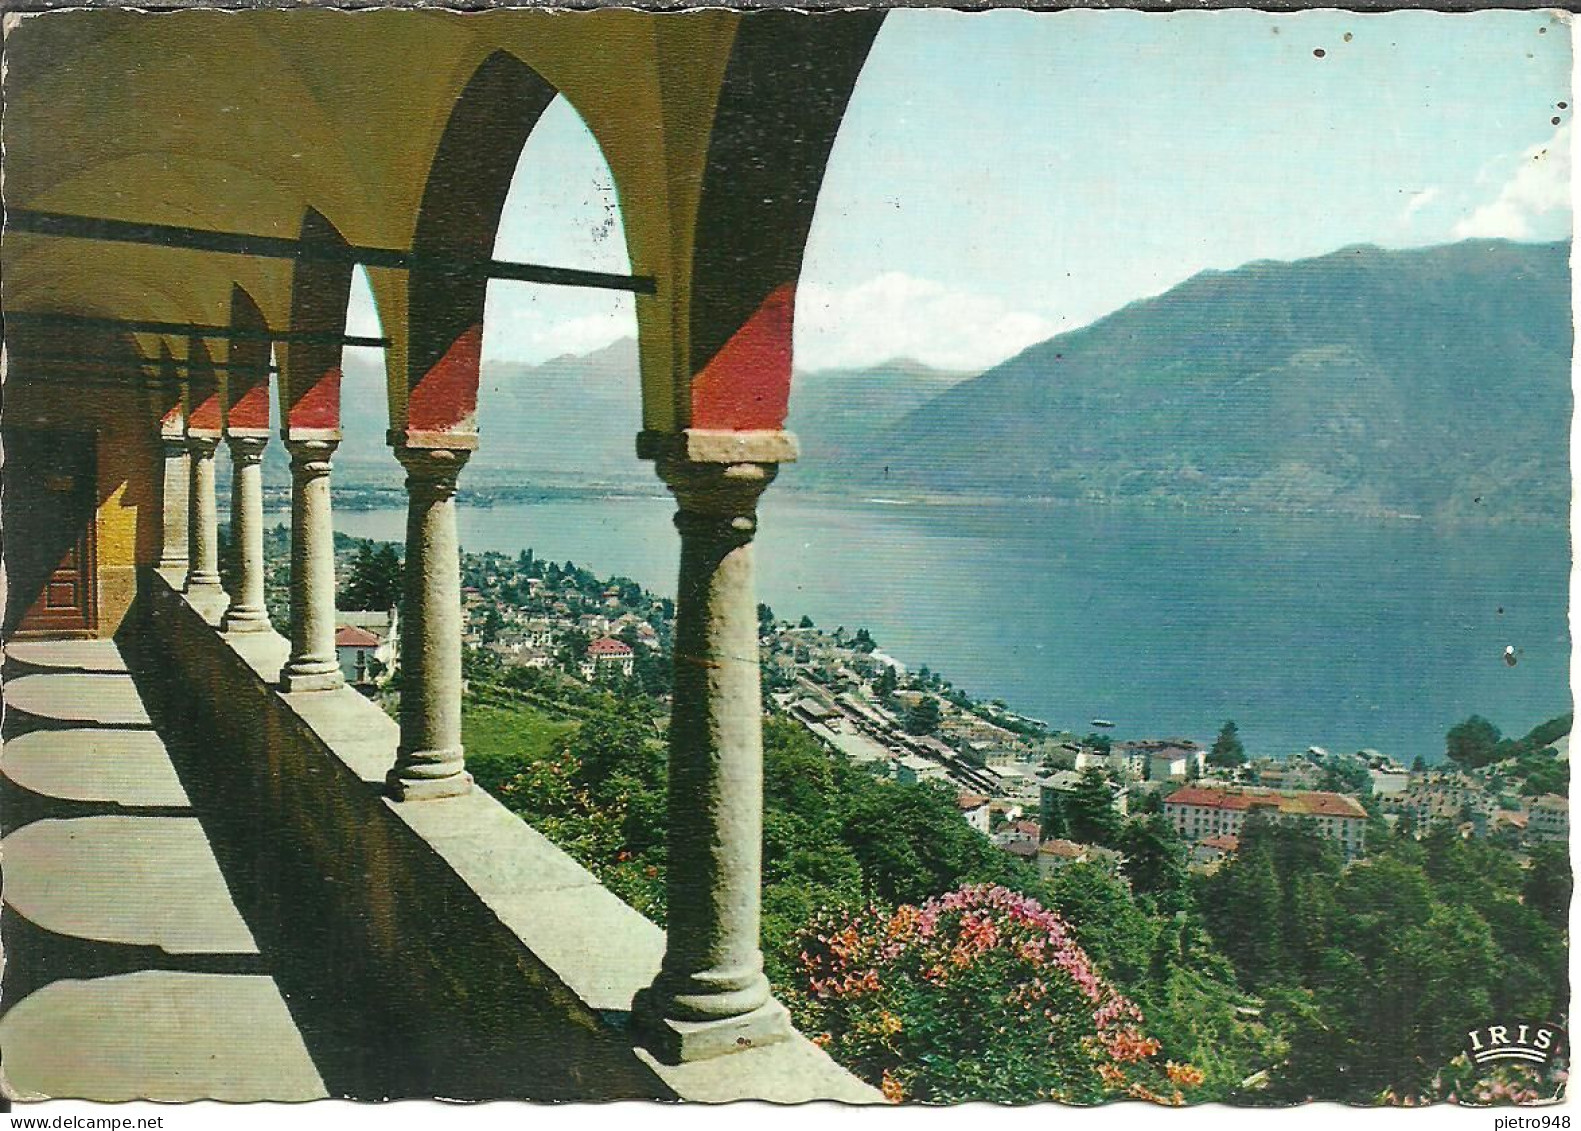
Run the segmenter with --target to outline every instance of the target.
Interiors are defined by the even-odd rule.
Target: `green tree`
[[[1122,818],[1115,808],[1113,789],[1106,774],[1098,767],[1089,767],[1082,774],[1076,785],[1064,795],[1061,802],[1070,838],[1079,842],[1110,846],[1116,846],[1122,826]]]
[[[403,581],[403,563],[392,543],[361,542],[352,557],[339,598],[339,607],[350,610],[385,610],[396,606],[400,603]]]
[[[1208,757],[1208,762],[1215,767],[1233,769],[1244,765],[1248,758],[1239,737],[1237,727],[1233,719],[1225,722],[1211,748]]]
[[[1529,862],[1521,887],[1524,903],[1562,930],[1567,922],[1573,883],[1572,870],[1566,846],[1553,844],[1539,844],[1531,850]]]
[[[1498,728],[1488,720],[1478,715],[1473,715],[1451,728],[1446,735],[1446,756],[1457,765],[1464,769],[1477,768],[1496,760],[1501,736]]]
[[[1111,737],[1107,735],[1094,732],[1088,734],[1080,744],[1105,756],[1111,754],[1113,741]]]
[[[938,701],[932,695],[923,695],[914,706],[909,709],[904,720],[904,728],[908,734],[921,736],[936,734],[941,723],[941,714]]]
[[[1172,912],[1185,910],[1189,904],[1188,879],[1185,850],[1168,821],[1160,814],[1127,821],[1118,839],[1118,847],[1124,857],[1123,871],[1135,892],[1153,898],[1161,910]]]
[[[852,850],[861,865],[864,895],[888,903],[917,902],[967,881],[1009,882],[1016,887],[1036,880],[967,824],[956,808],[954,791],[936,783],[905,785],[868,781],[845,797],[839,815],[840,840]]]
[[[1079,941],[1105,972],[1122,985],[1131,986],[1146,981],[1158,924],[1135,905],[1122,882],[1097,864],[1074,863],[1060,869],[1047,883],[1047,903],[1072,925]]]

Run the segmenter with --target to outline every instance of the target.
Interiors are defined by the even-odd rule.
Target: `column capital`
[[[165,459],[178,459],[189,454],[190,448],[187,438],[180,434],[161,434],[159,438],[162,454]]]
[[[394,448],[395,456],[407,473],[407,490],[424,490],[439,497],[449,497],[455,493],[460,472],[472,454],[471,449],[417,447],[399,445]]]
[[[238,463],[261,463],[268,441],[268,437],[229,434],[225,437],[233,460]]]
[[[759,498],[776,476],[778,468],[775,463],[706,463],[677,459],[661,458],[656,463],[656,470],[676,498],[678,506],[675,523],[684,532],[714,532],[742,542],[750,541],[757,529],[756,509]]]
[[[284,440],[295,473],[312,477],[328,475],[332,470],[332,457],[339,443],[338,439],[315,438],[311,439],[288,439]]]
[[[642,431],[637,435],[636,448],[639,459],[660,461],[677,459],[697,463],[751,463],[776,464],[795,461],[799,454],[799,444],[795,434],[784,430],[752,430],[742,431],[688,428],[678,432]]]
[[[216,434],[202,434],[188,432],[185,437],[185,443],[189,453],[200,458],[208,458],[213,456],[220,442],[220,436]]]

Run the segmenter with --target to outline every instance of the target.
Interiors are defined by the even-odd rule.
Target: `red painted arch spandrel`
[[[440,433],[471,430],[475,419],[479,379],[483,326],[479,323],[468,328],[457,337],[443,355],[409,390],[407,426],[409,431]]]
[[[340,402],[341,370],[338,365],[327,368],[322,374],[299,389],[289,411],[288,427],[294,429],[331,430],[340,427]]]
[[[739,431],[781,429],[786,417],[791,379],[793,315],[796,283],[787,283],[775,288],[691,381],[691,428]]]
[[[193,379],[190,386],[191,390],[192,404],[188,422],[188,428],[203,431],[220,432],[222,425],[222,416],[218,384],[208,380]]]
[[[228,414],[228,425],[234,429],[267,429],[269,425],[269,388],[266,381],[252,380],[243,385],[233,375],[231,389],[235,397]]]

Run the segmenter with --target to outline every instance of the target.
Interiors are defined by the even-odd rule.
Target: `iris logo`
[[[1519,1061],[1545,1066],[1550,1065],[1565,1043],[1565,1032],[1555,1025],[1529,1022],[1512,1022],[1501,1024],[1490,1024],[1468,1031],[1466,1049],[1472,1062],[1480,1065],[1500,1061]]]

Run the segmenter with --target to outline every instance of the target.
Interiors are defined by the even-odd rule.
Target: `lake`
[[[890,655],[913,667],[926,663],[976,696],[1002,698],[1013,709],[1083,733],[1095,716],[1114,720],[1116,737],[1185,736],[1209,743],[1225,719],[1234,718],[1251,753],[1293,753],[1315,743],[1336,751],[1374,747],[1403,760],[1442,757],[1444,730],[1470,713],[1482,714],[1513,734],[1570,708],[1567,594],[1570,556],[1567,531],[1523,527],[1436,527],[1423,523],[1010,504],[973,507],[839,503],[772,487],[763,502],[758,547],[760,598],[786,619],[809,615],[821,626],[867,627]],[[673,595],[679,541],[670,522],[674,503],[656,491],[652,497],[555,500],[460,509],[461,537],[467,550],[533,551]],[[405,512],[342,510],[336,528],[357,536],[399,541]],[[1505,664],[1505,646],[1514,645],[1519,663]]]

